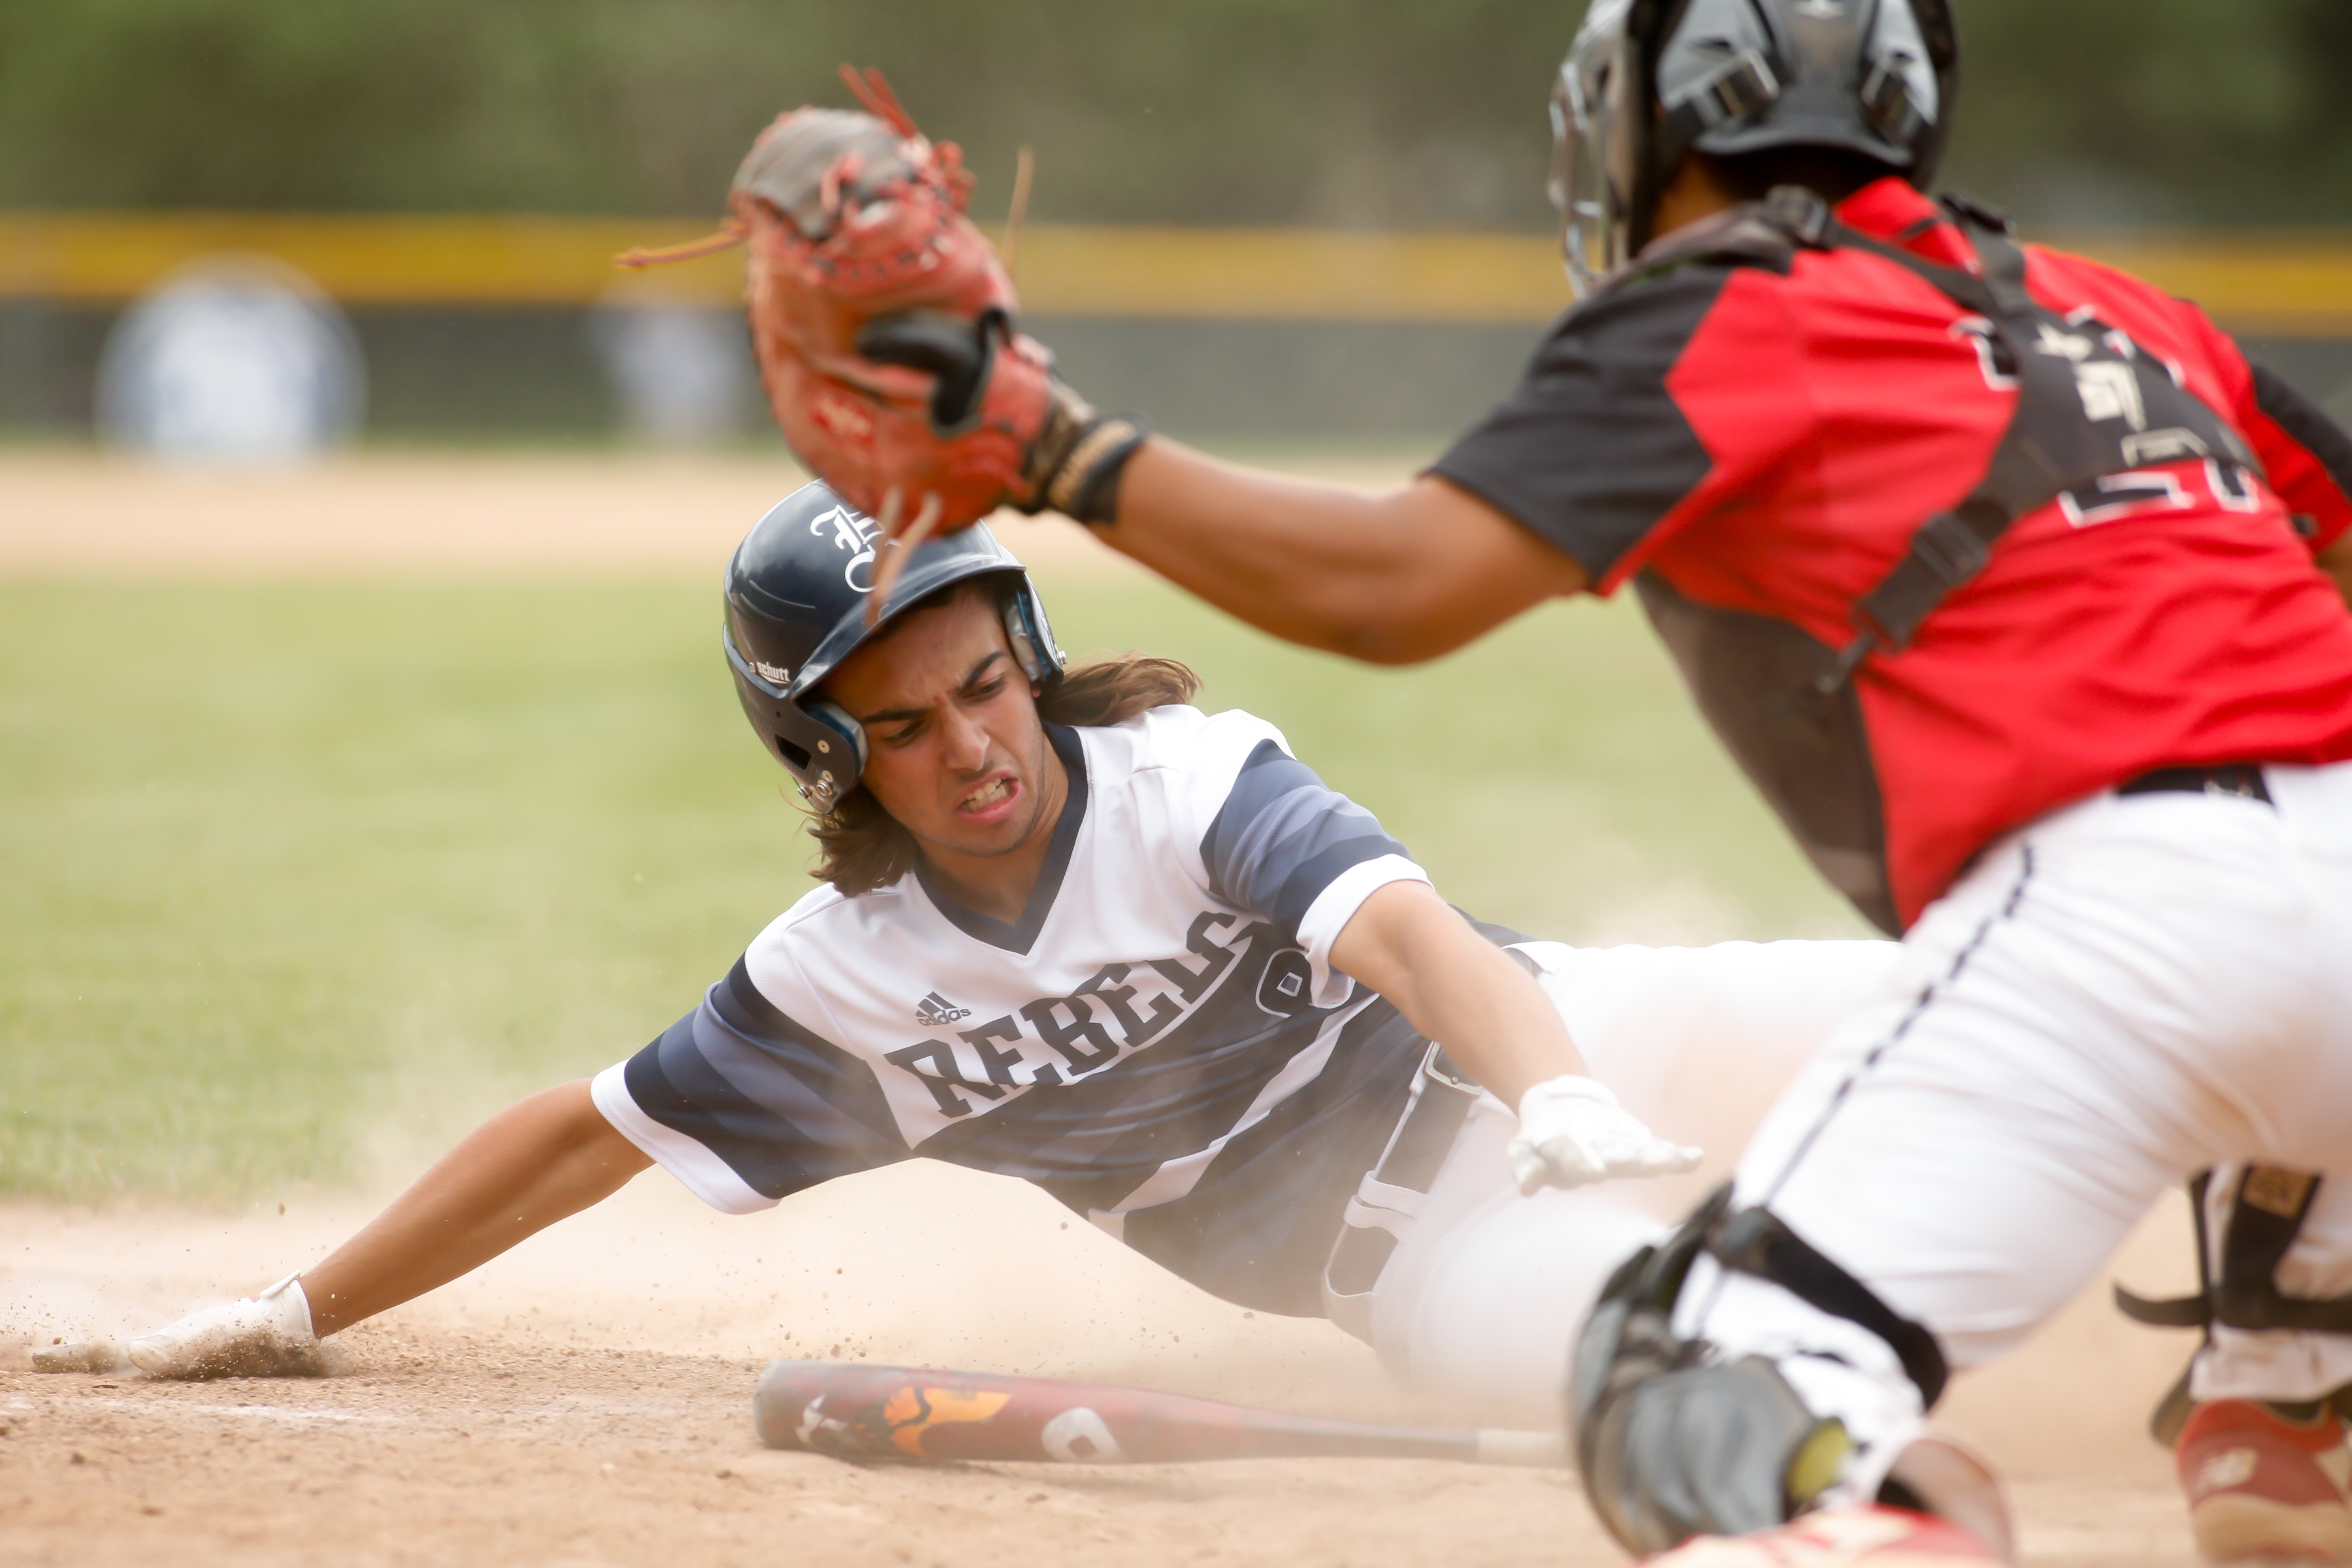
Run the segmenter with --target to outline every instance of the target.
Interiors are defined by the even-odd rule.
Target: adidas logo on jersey
[[[952,1024],[971,1016],[971,1010],[956,1006],[935,990],[929,994],[916,1005],[914,1011],[917,1021],[927,1026],[941,1026]]]

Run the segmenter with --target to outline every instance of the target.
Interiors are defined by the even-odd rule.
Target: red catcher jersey
[[[2084,309],[2165,363],[2179,382],[2239,427],[2266,468],[2268,483],[2246,483],[2194,458],[2115,477],[2096,497],[2067,496],[2018,521],[1979,576],[1944,600],[1906,650],[1874,654],[1855,674],[1882,797],[1888,876],[1899,921],[1907,926],[1988,841],[2060,805],[2162,766],[2255,762],[2317,763],[2352,758],[2352,613],[2311,557],[2352,525],[2352,441],[2187,303],[2086,259],[2030,246],[2027,285],[2038,301],[2063,315]],[[1780,619],[1837,648],[1853,637],[1852,606],[1892,569],[1922,521],[1959,501],[1983,476],[2017,400],[1960,307],[1916,275],[1864,251],[1796,251],[1786,269],[1709,259],[1601,295],[1561,318],[1511,398],[1454,446],[1433,470],[1486,500],[1580,563],[1604,595],[1645,569],[1699,604]],[[1945,264],[1976,268],[1973,249],[1935,205],[1898,179],[1859,191],[1837,210],[1844,223]]]

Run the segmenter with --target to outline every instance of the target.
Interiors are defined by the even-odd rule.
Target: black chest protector
[[[1864,249],[1920,277],[1969,313],[1954,324],[1974,340],[1989,384],[2017,389],[2015,410],[1984,475],[1957,505],[1925,521],[1894,569],[1853,606],[1853,637],[1833,649],[1787,620],[1696,602],[1649,569],[1636,578],[1641,600],[1708,721],[1824,877],[1884,931],[1901,930],[1888,875],[1882,795],[1853,673],[1867,657],[1904,650],[1937,604],[1982,571],[1998,539],[2019,519],[2064,496],[2084,515],[2171,493],[2133,472],[2190,457],[2213,459],[2227,484],[2250,493],[2256,459],[2235,428],[2123,334],[2083,310],[2062,316],[2035,302],[2025,290],[2025,258],[1997,215],[1958,197],[1943,199],[1982,258],[1984,276],[1937,265],[1843,225],[1813,192],[1785,186],[1722,225],[1643,258],[1627,281],[1694,260],[1787,266],[1795,249]]]

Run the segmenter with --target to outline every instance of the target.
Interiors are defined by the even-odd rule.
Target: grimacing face
[[[960,594],[944,605],[914,613],[888,637],[853,652],[824,682],[826,694],[865,727],[869,752],[861,781],[883,807],[930,851],[985,858],[1011,854],[1054,826],[1045,814],[1060,804],[1059,776],[1031,686],[1012,656],[1001,616],[988,593]]]

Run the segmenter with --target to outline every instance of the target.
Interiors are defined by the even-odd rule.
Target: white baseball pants
[[[1369,1336],[1391,1373],[1454,1405],[1465,1419],[1549,1428],[1559,1426],[1569,1342],[1599,1286],[1625,1256],[1654,1238],[1725,1174],[1752,1129],[1802,1061],[1820,1048],[1844,1015],[1878,993],[1899,956],[1894,942],[1783,942],[1679,949],[1577,949],[1549,942],[1524,944],[1591,1070],[1662,1136],[1709,1151],[1708,1167],[1685,1178],[1622,1182],[1523,1197],[1513,1184],[1503,1152],[1517,1130],[1515,1115],[1491,1096],[1480,1097],[1373,1289]]]
[[[1957,1370],[2002,1355],[2092,1279],[2149,1205],[2199,1168],[2250,1161],[2322,1173],[2321,1201],[2279,1278],[2291,1294],[2352,1290],[2352,765],[2264,770],[2274,803],[2193,794],[2104,795],[2054,814],[1997,845],[1916,924],[1885,993],[1847,1022],[1763,1122],[1738,1168],[1738,1201],[1767,1205],[1803,1237],[1936,1334]],[[1683,1295],[1677,1325],[1736,1356],[1770,1355],[1818,1415],[1839,1416],[1864,1447],[1843,1490],[1867,1496],[1918,1420],[1919,1399],[1883,1343],[1759,1279],[1723,1274],[1704,1259]],[[2352,1379],[2352,1339],[2223,1331],[2197,1370],[2196,1392],[2308,1399]]]

